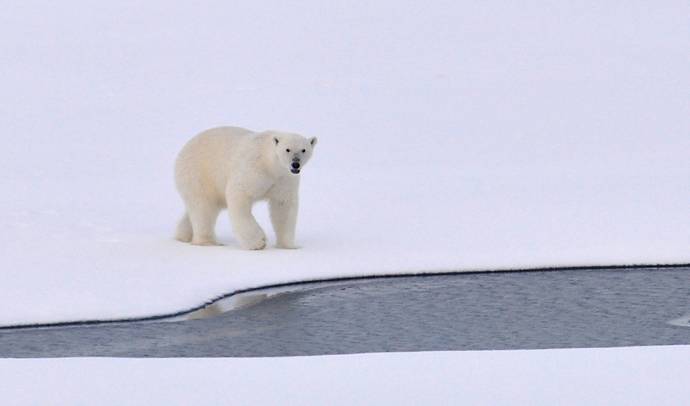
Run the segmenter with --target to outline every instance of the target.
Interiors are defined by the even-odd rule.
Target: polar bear
[[[189,141],[180,152],[175,163],[175,179],[177,188],[186,206],[186,212],[177,226],[176,239],[196,245],[217,245],[214,232],[217,216],[223,208],[227,207],[233,231],[243,249],[260,250],[266,247],[266,236],[252,214],[252,206],[257,201],[268,200],[271,220],[277,239],[277,248],[295,248],[295,231],[298,207],[299,174],[311,157],[317,141],[317,137],[307,138],[297,134],[275,131],[256,132],[238,127],[219,127],[202,132]]]

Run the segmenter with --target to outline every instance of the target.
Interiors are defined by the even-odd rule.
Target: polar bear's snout
[[[291,165],[291,172],[294,174],[299,174],[301,165],[299,159],[300,158],[295,157]]]

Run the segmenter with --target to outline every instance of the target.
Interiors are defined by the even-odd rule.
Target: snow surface
[[[690,394],[687,379],[690,374],[690,346],[598,349],[393,353],[283,358],[136,359],[96,358],[0,360],[0,390],[5,404],[20,405],[198,405],[203,404],[314,405],[418,405],[422,404],[445,405],[469,404],[474,405],[685,405]]]
[[[296,3],[276,1],[208,2],[66,2],[4,1],[0,6],[0,133],[3,142],[0,169],[0,325],[143,316],[189,308],[236,289],[304,279],[405,272],[457,271],[552,266],[690,262],[690,75],[688,5],[687,1],[571,2],[438,1],[326,2],[313,0]],[[226,247],[191,247],[172,240],[173,229],[183,209],[172,182],[172,165],[177,151],[195,132],[224,124],[295,131],[320,138],[313,161],[304,169],[298,235],[301,251],[240,252],[223,215],[217,230]],[[272,237],[264,204],[255,212]]]

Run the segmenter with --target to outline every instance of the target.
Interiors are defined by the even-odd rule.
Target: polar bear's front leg
[[[260,250],[266,248],[266,238],[264,233],[251,212],[252,206],[252,200],[243,196],[238,196],[230,192],[226,196],[227,202],[227,206],[230,219],[234,233],[242,248],[250,250]]]
[[[292,249],[298,248],[295,243],[295,233],[298,208],[298,198],[291,196],[286,199],[273,198],[269,200],[269,207],[271,220],[277,237],[277,247],[281,248]]]

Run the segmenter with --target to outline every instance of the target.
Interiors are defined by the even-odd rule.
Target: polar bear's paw
[[[241,244],[244,249],[251,250],[263,250],[266,246],[267,244],[265,236],[261,236],[260,238],[252,240],[247,241],[243,241]]]
[[[294,243],[278,242],[276,245],[277,248],[284,249],[297,249],[302,248]]]
[[[191,243],[192,245],[203,246],[218,246],[223,245],[212,239],[192,239]]]
[[[192,236],[189,234],[185,234],[177,233],[175,237],[175,239],[181,242],[190,243],[192,239]]]
[[[265,234],[261,228],[257,226],[257,227],[247,230],[248,232],[241,234],[238,239],[242,248],[248,250],[261,250],[265,248],[267,244],[267,240]]]

